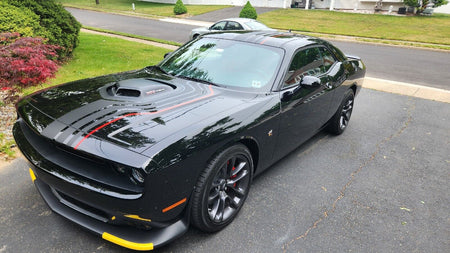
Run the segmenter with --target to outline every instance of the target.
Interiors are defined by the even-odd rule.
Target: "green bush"
[[[179,15],[187,13],[187,9],[185,5],[183,4],[182,0],[177,0],[177,1],[174,7],[174,14]]]
[[[40,36],[46,38],[49,34],[39,25],[39,17],[34,13],[28,9],[16,7],[0,1],[0,33],[9,32],[15,32],[19,33],[22,37],[33,37]]]
[[[64,48],[57,52],[63,57],[71,54],[73,50],[78,44],[78,36],[81,25],[69,12],[64,9],[62,5],[57,3],[53,0],[5,0],[11,5],[21,8],[27,8],[39,16],[39,23],[49,34],[45,36],[48,40],[48,43],[59,45]]]
[[[251,5],[249,1],[247,1],[247,2],[241,11],[239,17],[244,18],[258,19],[257,18],[257,14],[255,8]]]

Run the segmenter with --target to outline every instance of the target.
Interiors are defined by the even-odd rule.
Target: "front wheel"
[[[242,144],[238,144],[226,149],[212,159],[199,178],[192,197],[191,222],[198,228],[206,232],[212,232],[219,231],[232,222],[241,208],[248,194],[252,180],[253,170],[253,163],[251,154],[247,148]]]
[[[344,98],[341,103],[341,104],[338,109],[334,115],[330,120],[327,130],[332,133],[337,135],[342,134],[347,127],[351,116],[354,104],[354,94],[353,90],[349,89],[345,94]]]

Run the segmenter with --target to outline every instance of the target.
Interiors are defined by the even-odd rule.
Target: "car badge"
[[[166,89],[158,89],[154,90],[151,90],[146,92],[145,94],[148,95],[152,95],[163,91]]]

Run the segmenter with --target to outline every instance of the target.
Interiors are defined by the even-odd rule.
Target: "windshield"
[[[274,80],[283,56],[283,49],[235,41],[203,38],[186,45],[173,53],[158,66],[166,72],[177,77],[197,80],[211,83],[217,85],[227,87],[237,87],[255,90],[262,89],[270,89]]]
[[[245,25],[246,25],[252,29],[253,30],[263,30],[270,29],[270,28],[263,24],[259,22],[255,21],[250,21],[252,22],[246,22]]]

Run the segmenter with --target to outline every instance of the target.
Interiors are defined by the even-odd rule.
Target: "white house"
[[[291,8],[291,6],[300,6],[304,8],[307,1],[310,2],[311,8],[320,9],[339,9],[344,10],[346,9],[351,10],[355,9],[360,10],[374,10],[375,5],[380,0],[249,0],[253,7],[266,7],[287,8]],[[183,0],[183,4],[202,5],[226,5],[243,6],[248,0]],[[397,11],[399,7],[404,7],[403,0],[382,0],[382,10],[388,10],[391,5],[393,6],[393,10]],[[174,4],[177,0],[143,0],[145,1],[163,3],[169,3]]]
[[[434,12],[437,13],[443,13],[450,14],[450,2],[446,5],[442,6],[435,8],[434,7]]]

